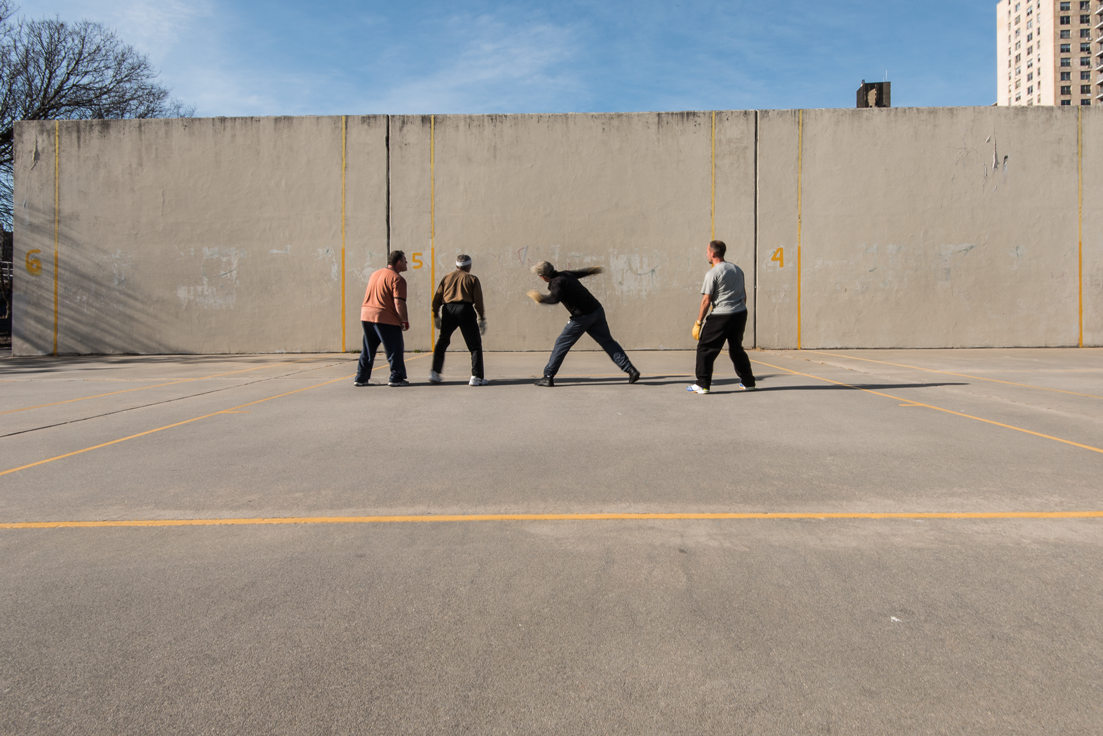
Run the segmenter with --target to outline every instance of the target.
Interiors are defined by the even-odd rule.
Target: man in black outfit
[[[544,295],[534,290],[528,291],[528,296],[539,304],[551,304],[562,303],[570,314],[570,319],[555,343],[548,363],[540,380],[536,381],[535,386],[554,387],[554,379],[571,347],[585,334],[589,334],[605,351],[617,366],[627,373],[629,383],[635,383],[640,377],[639,371],[635,369],[620,345],[611,335],[602,304],[580,283],[579,278],[601,273],[603,269],[599,267],[570,271],[556,271],[552,264],[543,260],[532,268],[533,272],[549,285],[549,295]]]
[[[484,376],[481,335],[485,334],[487,325],[481,284],[478,278],[471,274],[472,261],[470,255],[462,254],[457,257],[455,270],[442,279],[432,301],[434,323],[440,334],[434,349],[432,366],[429,381],[437,385],[443,381],[441,375],[446,352],[455,329],[459,329],[471,354],[471,374],[469,386],[483,386],[489,383]]]

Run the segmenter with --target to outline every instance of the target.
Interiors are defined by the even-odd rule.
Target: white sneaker
[[[469,381],[469,386],[481,386],[488,385],[489,381],[486,379],[472,376]]]
[[[758,390],[756,386],[747,387],[742,383],[740,383],[737,388],[737,390],[744,391],[753,391]]]
[[[696,384],[694,384],[687,387],[687,392],[694,392],[698,394],[707,394],[711,391],[707,388],[703,388]]]
[[[429,376],[429,382],[434,384],[438,384],[442,382],[442,377],[438,372],[431,370]]]

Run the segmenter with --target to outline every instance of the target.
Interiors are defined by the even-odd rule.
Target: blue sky
[[[848,0],[815,4],[750,1],[638,0],[532,2],[395,0],[391,2],[254,2],[243,0],[17,0],[21,16],[95,20],[115,29],[121,38],[149,56],[176,97],[195,106],[197,116],[461,113],[593,112],[852,107],[860,80],[891,79],[893,107],[987,105],[995,101],[995,0],[929,0],[925,3]]]

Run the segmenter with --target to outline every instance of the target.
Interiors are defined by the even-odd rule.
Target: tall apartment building
[[[1103,104],[1103,0],[1000,0],[997,7],[997,105],[1082,105]]]

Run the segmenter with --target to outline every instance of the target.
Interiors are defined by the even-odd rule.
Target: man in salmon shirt
[[[376,271],[370,277],[361,311],[361,316],[364,338],[354,385],[358,387],[368,384],[378,348],[382,342],[390,368],[388,387],[409,386],[404,361],[404,342],[402,333],[410,327],[406,303],[407,283],[400,273],[407,270],[407,261],[403,251],[397,249],[389,254],[386,267]]]

